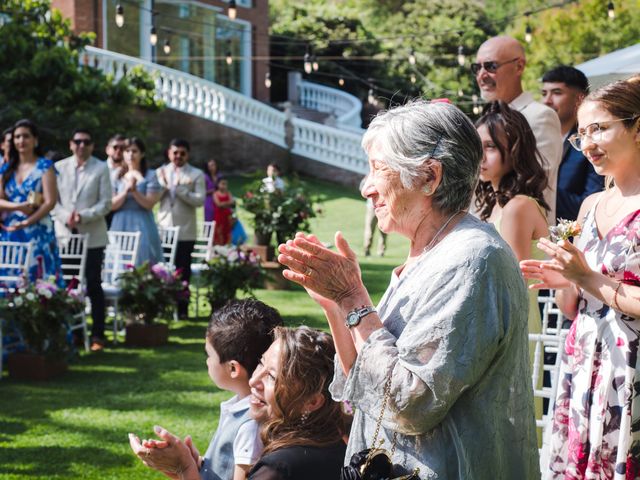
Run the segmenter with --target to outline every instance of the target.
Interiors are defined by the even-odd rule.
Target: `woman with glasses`
[[[607,478],[624,480],[640,478],[640,369],[638,348],[640,343],[640,76],[608,85],[590,94],[578,109],[579,132],[571,138],[571,143],[583,152],[598,174],[607,176],[606,190],[586,198],[580,211],[581,232],[574,245],[566,239],[556,243],[541,237],[538,245],[551,259],[546,261],[530,260],[520,262],[525,278],[540,280],[533,288],[552,288],[557,290],[556,300],[563,313],[573,322],[564,347],[552,428],[550,432],[548,462],[544,478],[559,479]]]
[[[29,281],[39,278],[55,277],[59,285],[64,286],[61,271],[61,264],[52,220],[49,213],[54,208],[58,194],[55,174],[52,161],[43,157],[39,141],[38,127],[32,122],[25,119],[17,122],[13,127],[13,133],[7,160],[0,168],[0,215],[0,241],[32,242],[31,264],[29,268]],[[0,270],[0,275],[13,275],[16,273]]]

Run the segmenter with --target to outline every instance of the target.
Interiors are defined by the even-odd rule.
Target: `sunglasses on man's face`
[[[470,67],[473,74],[477,74],[482,68],[489,73],[495,73],[499,68],[503,66],[517,61],[520,57],[516,57],[516,58],[500,63],[496,61],[488,61],[480,63],[472,63]]]
[[[93,141],[90,139],[73,139],[72,141],[75,145],[79,146],[79,145],[83,144],[88,146],[93,144]]]

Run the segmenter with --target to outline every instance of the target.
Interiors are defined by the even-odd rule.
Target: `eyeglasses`
[[[75,145],[79,146],[79,145],[83,144],[88,146],[93,144],[93,141],[90,139],[73,139],[72,141]]]
[[[489,73],[494,73],[502,66],[518,61],[521,57],[516,57],[516,58],[500,63],[496,61],[488,61],[480,63],[472,63],[470,67],[473,74],[477,74],[482,68]]]
[[[581,151],[584,147],[584,143],[587,138],[591,139],[591,141],[596,143],[602,140],[603,133],[607,130],[610,124],[628,120],[637,120],[640,116],[636,115],[637,116],[623,118],[604,122],[595,122],[586,126],[583,130],[583,133],[577,133],[568,138],[569,141],[576,150]]]

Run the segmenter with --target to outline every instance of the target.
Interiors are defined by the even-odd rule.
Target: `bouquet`
[[[134,322],[151,324],[157,319],[170,317],[170,313],[180,299],[189,298],[189,291],[187,283],[181,279],[181,274],[175,267],[159,263],[151,266],[146,262],[137,268],[129,264],[126,271],[120,274],[119,280],[122,293],[119,303],[123,312]]]
[[[24,283],[16,288],[8,291],[7,295],[0,299],[0,309],[4,318],[13,324],[17,330],[23,337],[28,351],[38,354],[43,354],[62,359],[70,349],[67,341],[68,319],[81,312],[84,307],[84,293],[77,290],[77,280],[70,282],[66,289],[58,287],[53,277],[47,280],[39,279],[34,283]]]
[[[574,237],[577,237],[581,232],[581,226],[575,221],[568,220],[560,218],[557,225],[549,228],[551,240],[557,243],[563,240],[570,240]]]
[[[241,249],[223,246],[213,246],[212,256],[201,273],[202,282],[208,286],[207,297],[212,309],[223,305],[228,301],[236,297],[237,289],[249,294],[255,286],[259,285],[264,278],[265,273],[260,263],[260,258],[251,250],[245,251]]]

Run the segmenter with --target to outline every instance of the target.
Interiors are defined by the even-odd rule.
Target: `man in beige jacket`
[[[190,145],[185,139],[173,139],[170,143],[167,153],[169,163],[157,169],[156,173],[158,181],[164,190],[160,200],[160,205],[158,213],[158,225],[164,227],[180,226],[175,263],[177,268],[181,270],[183,280],[189,282],[191,274],[191,257],[197,236],[197,227],[196,212],[198,207],[203,206],[206,191],[203,171],[188,164]],[[187,318],[189,300],[185,299],[178,304],[178,314],[180,318]]]

